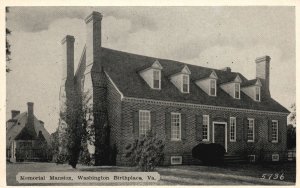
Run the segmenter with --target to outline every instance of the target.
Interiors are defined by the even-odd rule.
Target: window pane
[[[171,140],[181,140],[181,114],[174,113],[174,115],[172,112],[171,117]]]
[[[139,135],[141,136],[146,135],[147,132],[150,131],[151,127],[150,115],[150,111],[140,111],[139,114]]]
[[[153,88],[159,89],[160,87],[160,70],[153,70]]]
[[[278,141],[278,121],[272,121],[272,141]]]
[[[213,96],[217,95],[216,94],[216,80],[212,79],[210,82],[210,94]]]
[[[189,92],[189,85],[188,87],[189,83],[189,76],[187,75],[183,75],[183,89],[182,87],[184,93],[185,92]]]
[[[256,87],[256,100],[259,101],[260,101],[260,88],[258,87]]]
[[[202,139],[204,140],[208,140],[208,136],[209,122],[209,116],[207,115],[203,115],[203,120],[202,124],[203,122],[202,129]]]
[[[235,85],[235,98],[240,98],[240,86],[237,82]]]
[[[248,139],[248,141],[254,141],[254,120],[253,119],[249,119],[248,122],[248,127],[247,125],[248,129],[248,133],[247,131],[248,135],[247,133]]]

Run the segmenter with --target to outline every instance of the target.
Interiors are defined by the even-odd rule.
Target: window
[[[171,113],[171,140],[176,141],[181,140],[181,114],[179,113]]]
[[[183,77],[182,76],[183,81],[182,90],[183,93],[189,93],[189,76],[187,75],[182,75]]]
[[[235,142],[236,140],[236,118],[234,117],[230,117],[230,141]]]
[[[272,161],[279,161],[279,154],[272,154]]]
[[[182,156],[171,156],[171,164],[174,165],[178,164],[182,164]]]
[[[238,83],[233,84],[235,85],[234,90],[234,98],[239,99],[240,99],[240,84]]]
[[[248,121],[247,130],[247,138],[248,142],[254,142],[254,119],[250,119],[249,117]]]
[[[251,163],[255,163],[255,159],[256,161],[255,156],[256,155],[248,155],[249,161]]]
[[[215,79],[211,79],[210,82],[210,95],[212,96],[216,96],[216,80]]]
[[[203,115],[203,120],[202,135],[202,140],[205,141],[209,141],[209,115]]]
[[[278,142],[278,121],[276,120],[272,120],[272,142]]]
[[[153,70],[153,88],[156,89],[160,89],[161,87],[161,73],[160,75],[161,71],[159,70]]]
[[[260,87],[256,86],[255,89],[255,99],[256,101],[260,101]]]
[[[140,110],[139,113],[139,135],[142,136],[146,135],[147,132],[151,129],[150,112],[151,111],[144,110]]]

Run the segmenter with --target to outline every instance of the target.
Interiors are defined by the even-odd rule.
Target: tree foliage
[[[153,171],[157,166],[163,162],[164,156],[163,149],[164,151],[164,146],[165,146],[162,140],[158,139],[155,134],[154,135],[150,130],[146,135],[141,137],[137,139],[132,143],[127,146],[126,147],[126,157],[133,163],[130,165],[138,167],[140,170],[145,171]]]
[[[291,106],[292,111],[289,116],[289,119],[294,126],[296,125],[296,105],[294,102]]]
[[[290,124],[290,125],[287,126],[287,148],[290,149],[295,148],[296,146],[296,127],[294,127],[294,126]]]
[[[92,117],[88,115],[92,113],[92,109],[90,105],[91,95],[87,92],[80,96],[74,96],[74,98],[78,100],[74,103],[70,103],[66,100],[63,104],[66,106],[64,110],[60,112],[60,120],[66,123],[66,129],[62,132],[63,136],[61,137],[66,140],[60,143],[62,144],[66,143],[66,153],[67,157],[62,157],[66,154],[60,154],[62,159],[68,160],[70,165],[75,169],[78,162],[87,165],[92,165],[92,157],[88,150],[88,145],[93,145],[95,141],[95,132]]]
[[[10,48],[11,46],[8,39],[8,36],[11,35],[11,31],[7,28],[6,29],[6,63],[9,63],[11,59],[10,54],[11,56],[11,52]],[[7,65],[6,66],[6,72],[10,72],[11,70],[9,69]],[[5,8],[7,14],[9,12],[9,8],[7,7]]]

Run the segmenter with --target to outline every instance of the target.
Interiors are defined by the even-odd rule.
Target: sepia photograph
[[[6,186],[12,186],[137,185],[271,185],[275,186],[290,185],[295,186],[296,180],[296,6],[267,6],[258,6],[5,6],[6,53]]]

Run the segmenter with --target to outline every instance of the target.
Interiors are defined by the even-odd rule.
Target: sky
[[[6,115],[8,120],[11,116],[10,110],[27,111],[27,102],[34,102],[34,112],[37,117],[45,122],[46,129],[51,133],[55,131],[58,125],[59,113],[59,88],[62,76],[62,50],[61,41],[65,35],[73,35],[75,39],[75,71],[78,64],[81,53],[85,44],[85,25],[84,18],[94,11],[103,13],[102,28],[102,46],[118,50],[155,57],[175,60],[196,65],[219,69],[230,66],[233,72],[239,72],[249,79],[254,79],[256,74],[255,69],[255,58],[266,55],[271,56],[270,71],[270,86],[271,96],[289,110],[291,105],[296,99],[296,66],[295,43],[295,7],[247,7],[11,7],[7,17],[6,25],[13,32],[9,37],[12,53],[9,68],[13,70],[7,74],[7,110]]]

